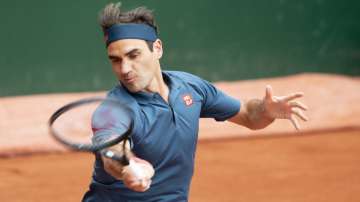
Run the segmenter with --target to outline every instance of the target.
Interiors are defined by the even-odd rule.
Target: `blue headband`
[[[115,24],[106,30],[106,34],[105,35],[107,36],[106,43],[107,46],[111,43],[118,40],[125,39],[140,39],[154,42],[157,38],[157,36],[156,32],[154,28],[148,25],[144,24]]]

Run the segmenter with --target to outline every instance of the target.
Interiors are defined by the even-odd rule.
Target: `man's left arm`
[[[272,88],[268,85],[266,88],[266,92],[263,99],[258,99],[242,100],[242,106],[237,114],[227,120],[254,130],[264,128],[270,124],[276,119],[289,119],[298,131],[300,127],[298,120],[298,118],[304,121],[308,120],[303,111],[307,110],[307,106],[300,102],[294,100],[298,98],[303,97],[303,92],[298,92],[284,96],[273,96]]]

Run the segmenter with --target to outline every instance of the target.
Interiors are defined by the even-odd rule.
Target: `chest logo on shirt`
[[[183,96],[183,100],[186,106],[189,106],[193,104],[193,100],[191,95],[189,94],[187,94]]]

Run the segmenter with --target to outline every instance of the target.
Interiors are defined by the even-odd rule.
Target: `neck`
[[[146,92],[159,93],[160,96],[167,102],[168,102],[169,89],[167,85],[164,80],[163,76],[161,72],[161,69],[159,68],[155,76],[148,87],[145,90]]]

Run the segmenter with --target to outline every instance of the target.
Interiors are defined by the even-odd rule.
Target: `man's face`
[[[113,71],[121,83],[131,92],[146,91],[149,86],[154,79],[156,74],[160,73],[160,67],[159,60],[162,55],[162,49],[160,39],[154,42],[154,47],[153,51],[151,51],[144,40],[134,39],[123,39],[110,43],[107,49],[108,56],[111,62]]]

